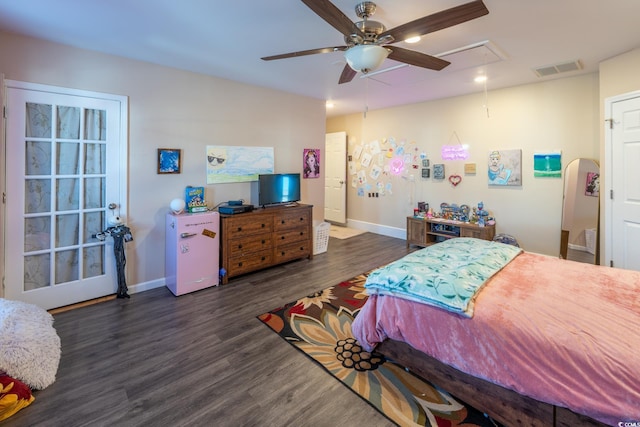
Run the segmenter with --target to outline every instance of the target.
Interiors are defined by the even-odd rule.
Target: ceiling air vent
[[[541,67],[534,69],[534,71],[538,77],[544,77],[557,74],[562,73],[580,70],[583,68],[582,63],[578,60],[574,61],[566,62],[548,66]]]

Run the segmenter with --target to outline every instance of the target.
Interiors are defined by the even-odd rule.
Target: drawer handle
[[[238,246],[238,249],[242,249],[243,247],[242,243],[241,245],[240,243]]]
[[[262,242],[263,245],[267,242],[263,239]]]
[[[281,236],[281,239],[284,240],[285,238],[285,236]]]
[[[238,232],[242,231],[242,227],[238,227],[237,230]]]
[[[263,261],[265,261],[266,257],[264,256],[260,259]]]
[[[299,234],[301,236],[305,235],[303,234],[305,233],[301,231]]]
[[[304,217],[300,217],[300,221],[303,222],[304,221]]]
[[[261,224],[261,227],[264,228],[266,227],[266,224],[262,223],[264,224]]]
[[[300,247],[300,250],[303,251],[304,251],[304,247]]]
[[[281,220],[281,224],[285,224],[285,220]]]
[[[282,250],[281,255],[284,256],[285,254],[284,250],[283,252]]]
[[[239,262],[238,265],[240,267],[244,266],[243,265],[243,262]]]

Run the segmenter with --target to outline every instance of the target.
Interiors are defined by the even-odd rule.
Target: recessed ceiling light
[[[410,37],[404,40],[405,42],[410,44],[417,43],[422,38],[419,36],[413,36],[415,37]]]
[[[329,109],[334,107],[334,103],[330,101],[327,101],[326,104],[326,108],[328,108]]]
[[[478,76],[473,80],[477,83],[481,83],[486,81],[487,79],[487,77],[483,75],[479,76]]]

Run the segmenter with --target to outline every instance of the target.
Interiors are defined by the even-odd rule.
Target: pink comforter
[[[541,401],[565,407],[605,423],[617,426],[620,421],[640,421],[640,273],[567,261],[523,252],[488,282],[477,297],[474,317],[470,319],[422,304],[385,296],[371,296],[354,321],[352,329],[355,336],[369,351],[387,338],[406,342],[415,348],[466,373],[485,379]]]

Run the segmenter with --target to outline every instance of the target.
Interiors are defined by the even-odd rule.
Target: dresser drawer
[[[225,218],[225,229],[228,234],[225,238],[231,239],[261,232],[269,232],[273,231],[273,217],[270,215],[264,215],[260,216],[252,216],[233,218]]]
[[[304,210],[300,209],[295,211],[283,213],[276,218],[274,226],[275,230],[282,230],[299,227],[310,224],[310,214],[309,210]]]
[[[243,274],[270,266],[273,264],[273,257],[272,250],[266,250],[261,252],[253,253],[247,256],[243,256],[231,257],[227,266],[227,276],[233,276]]]
[[[280,263],[300,258],[308,257],[311,253],[311,245],[308,240],[279,246],[274,250],[274,263]]]
[[[274,243],[278,248],[283,245],[288,245],[286,244],[307,240],[310,238],[308,228],[302,229],[296,229],[288,231],[281,231],[274,233]]]
[[[234,257],[269,249],[272,247],[272,242],[271,233],[261,233],[245,236],[247,237],[239,237],[229,240],[228,244],[229,256]]]

